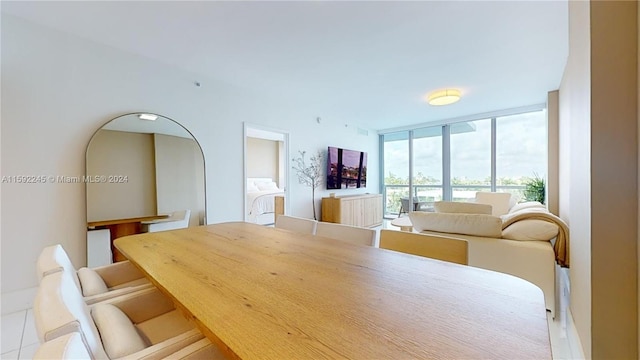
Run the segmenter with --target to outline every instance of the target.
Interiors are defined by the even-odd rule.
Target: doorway
[[[244,221],[264,225],[272,225],[275,221],[275,198],[280,196],[284,197],[284,212],[288,213],[289,204],[288,199],[289,159],[289,134],[285,131],[244,122]]]

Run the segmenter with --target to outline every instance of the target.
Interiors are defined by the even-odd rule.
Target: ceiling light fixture
[[[461,95],[460,91],[456,89],[445,89],[443,90],[435,91],[428,96],[428,103],[431,105],[438,106],[451,104],[456,102],[460,99]]]
[[[158,117],[157,115],[151,114],[139,114],[139,118],[142,120],[155,121]]]

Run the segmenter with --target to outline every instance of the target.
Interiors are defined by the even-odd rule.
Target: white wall
[[[161,114],[179,122],[192,132],[203,148],[206,167],[207,222],[211,223],[243,220],[243,121],[290,131],[290,152],[326,150],[328,144],[364,150],[369,154],[369,175],[366,189],[355,190],[350,193],[378,192],[378,138],[373,130],[367,135],[359,135],[355,126],[345,127],[350,118],[326,118],[322,112],[339,113],[339,109],[317,108],[314,99],[292,102],[271,95],[234,87],[154,61],[49,29],[3,14],[2,19],[1,159],[2,175],[60,175],[77,176],[85,173],[85,149],[93,133],[110,119],[125,113],[143,111]],[[84,184],[2,184],[1,259],[1,292],[5,293],[36,286],[35,261],[42,247],[61,242],[77,267],[86,263],[86,216]],[[293,173],[289,180],[291,214],[311,218],[310,189],[298,184]],[[315,119],[322,115],[323,121],[319,125]],[[329,191],[321,190],[319,196],[326,196]],[[194,85],[196,80],[202,83],[201,88]]]

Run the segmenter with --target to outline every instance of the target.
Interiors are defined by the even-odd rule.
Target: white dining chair
[[[154,358],[164,358],[204,338],[202,333],[176,309],[172,301],[166,297],[157,288],[151,288],[112,299],[90,306],[86,304],[68,272],[56,272],[43,278],[38,289],[33,308],[37,334],[41,344],[75,332],[79,333],[91,359],[116,359],[125,357],[133,359]]]
[[[275,225],[276,228],[284,229],[301,233],[310,234],[315,234],[316,230],[317,221],[309,219],[291,216],[285,215],[279,215],[276,220]]]
[[[431,235],[384,229],[380,231],[380,242],[379,247],[385,249],[446,261],[464,265],[468,265],[468,241],[452,237]]]
[[[66,252],[60,244],[49,246],[42,250],[37,261],[37,273],[41,282],[44,277],[54,273],[63,271],[68,272],[87,303],[91,304],[118,296],[141,290],[153,286],[146,278],[143,273],[128,261],[124,261],[91,269],[84,267],[77,270],[73,265]]]
[[[36,351],[33,357],[34,360],[46,360],[57,359],[61,360],[68,359],[92,359],[82,340],[82,338],[79,332],[71,332],[71,333],[64,335],[50,341],[47,341],[41,344]]]
[[[182,210],[180,211],[176,211],[170,214],[169,218],[146,221],[141,222],[141,226],[142,232],[154,232],[172,230],[187,228],[189,225],[191,210]]]
[[[318,222],[315,235],[319,236],[331,238],[347,242],[354,244],[372,246],[374,243],[376,235],[376,231],[372,229],[340,224],[324,222]]]
[[[37,349],[33,357],[34,360],[49,360],[53,359],[62,360],[68,360],[91,359],[88,349],[84,345],[80,332],[74,332],[41,344]],[[204,338],[185,347],[167,356],[167,359],[178,360],[208,360],[227,359],[208,339]]]

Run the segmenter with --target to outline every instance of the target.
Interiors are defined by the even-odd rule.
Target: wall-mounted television
[[[345,149],[334,147],[328,147],[327,166],[327,189],[348,189],[366,187],[367,161],[367,156],[366,152]]]

